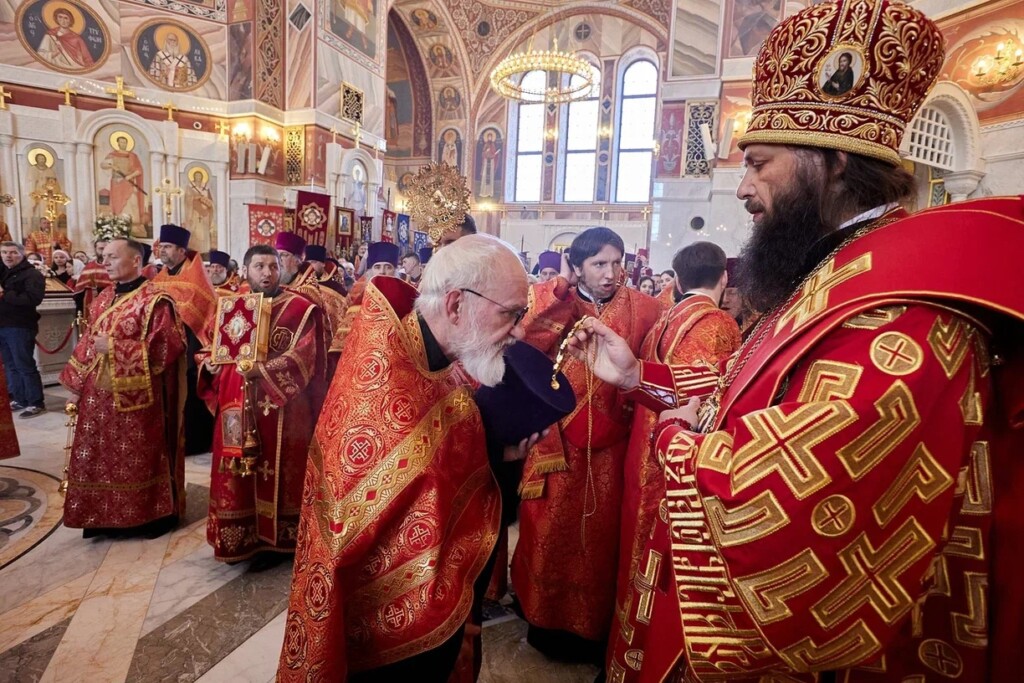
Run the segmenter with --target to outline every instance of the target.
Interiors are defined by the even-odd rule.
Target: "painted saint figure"
[[[480,183],[478,196],[482,198],[493,198],[498,196],[498,192],[496,178],[500,178],[501,170],[501,156],[502,152],[501,141],[498,137],[498,132],[493,129],[487,129],[483,134],[480,152]]]
[[[181,51],[181,42],[177,31],[168,31],[164,42],[150,64],[149,75],[155,79],[161,84],[173,88],[190,88],[198,84],[198,80],[189,56]]]
[[[193,246],[197,251],[204,252],[217,245],[216,232],[214,221],[214,201],[209,184],[209,176],[205,169],[197,167],[190,170],[188,174],[189,181],[185,191],[185,203],[187,214],[187,224],[191,229],[195,239]]]
[[[47,203],[45,196],[50,191],[54,195],[63,194],[60,182],[57,177],[53,156],[39,147],[29,153],[31,164],[28,173],[28,193],[32,200],[31,217],[36,224],[46,213]]]
[[[110,171],[110,212],[114,215],[128,215],[135,226],[143,224],[145,211],[144,172],[140,158],[130,149],[135,146],[132,139],[126,132],[116,132],[110,137],[116,148],[109,152],[101,163],[100,168]]]
[[[53,14],[53,19],[56,25],[49,28],[38,50],[38,54],[51,65],[60,69],[71,70],[87,69],[94,66],[94,60],[88,49],[85,41],[80,34],[73,30],[74,18],[70,10],[62,7],[55,10]]]

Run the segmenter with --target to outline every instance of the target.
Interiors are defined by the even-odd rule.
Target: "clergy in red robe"
[[[250,289],[272,299],[268,357],[243,374],[231,366],[210,364],[208,350],[200,354],[199,392],[215,415],[211,485],[207,537],[217,560],[233,563],[250,558],[260,551],[293,552],[295,547],[307,453],[326,390],[325,363],[322,341],[322,311],[305,297],[280,288],[278,253],[268,245],[253,245],[244,256]],[[256,444],[246,444],[253,423]]]
[[[172,299],[141,276],[142,244],[131,240],[115,239],[105,247],[105,266],[114,285],[103,290],[91,306],[89,332],[80,340],[59,379],[79,408],[68,473],[68,486],[64,510],[64,525],[86,530],[86,535],[117,529],[143,527],[148,534],[159,534],[173,527],[184,510],[184,466],[181,439],[185,336]]]
[[[687,389],[692,393],[709,393],[718,380],[717,367],[740,346],[740,332],[735,320],[718,306],[728,282],[726,255],[720,247],[710,242],[696,242],[678,251],[672,262],[681,301],[662,317],[646,336],[639,357],[645,361],[698,367],[688,380]],[[621,518],[615,618],[608,649],[609,666],[627,667],[631,652],[642,648],[645,635],[643,579],[649,561],[646,547],[660,503],[664,498],[664,482],[661,467],[652,455],[650,437],[659,414],[643,405],[636,405],[624,469],[624,488]]]
[[[615,387],[600,381],[589,383],[586,365],[572,358],[563,369],[578,399],[577,408],[532,449],[526,460],[521,487],[520,537],[512,562],[512,582],[530,628],[529,640],[536,648],[556,656],[601,661],[614,610],[623,468],[633,410]],[[530,288],[530,309],[525,322],[527,341],[553,357],[562,339],[577,321],[586,316],[598,317],[623,335],[635,353],[664,309],[658,301],[622,285],[623,242],[619,236],[607,228],[592,228],[577,235],[569,249],[562,275]]]
[[[74,287],[76,301],[81,309],[83,317],[87,322],[91,305],[101,291],[112,284],[103,263],[104,248],[108,245],[106,240],[99,239],[94,242],[94,251],[95,259],[88,262],[76,279]]]
[[[47,218],[40,218],[38,229],[31,232],[24,242],[26,251],[38,253],[43,259],[44,263],[48,264],[52,262],[53,250],[62,249],[67,252],[73,251],[71,242],[65,233],[54,226],[51,220]]]
[[[1019,577],[1024,554],[1024,357],[1024,290],[1013,281],[1024,245],[1022,197],[990,198],[938,207],[910,217],[898,206],[915,192],[914,177],[899,164],[901,137],[944,65],[942,32],[919,11],[891,0],[843,0],[815,4],[778,24],[755,60],[752,121],[740,142],[747,168],[736,193],[755,220],[750,240],[741,254],[741,284],[761,316],[708,399],[689,398],[686,369],[634,362],[625,343],[594,322],[596,366],[602,376],[657,406],[684,405],[663,413],[654,435],[666,485],[664,513],[653,533],[663,544],[647,568],[643,589],[652,638],[620,668],[608,671],[609,680],[970,681],[1017,681],[1024,669],[1024,584]],[[825,94],[814,76],[845,50],[870,56],[848,94]]]
[[[0,460],[18,456],[20,452],[17,436],[14,425],[12,411],[10,406],[11,400],[7,388],[6,379],[2,362],[0,360]]]
[[[519,325],[527,299],[526,273],[510,246],[490,236],[470,236],[439,253],[424,276],[420,292],[396,278],[376,277],[369,282],[344,355],[351,370],[335,376],[310,449],[297,555],[278,681],[323,680],[352,682],[407,681],[446,683],[455,664],[471,612],[479,613],[500,524],[501,499],[485,443],[484,427],[472,394],[475,384],[498,385],[504,374],[503,350],[523,333]]]
[[[365,273],[354,284],[347,296],[346,305],[346,310],[335,332],[331,345],[331,351],[340,357],[345,345],[345,341],[352,329],[356,318],[362,306],[362,300],[368,281],[376,276],[395,277],[400,253],[399,247],[395,244],[383,242],[370,244],[365,259],[367,266]]]

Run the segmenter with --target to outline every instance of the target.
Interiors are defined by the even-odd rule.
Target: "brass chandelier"
[[[491,88],[502,97],[522,102],[564,103],[586,98],[590,95],[594,79],[593,66],[586,60],[569,52],[559,51],[556,44],[553,49],[540,51],[529,48],[526,52],[512,53],[501,61],[490,73]],[[557,86],[546,86],[539,89],[523,87],[524,76],[533,71],[541,71],[547,74],[558,74]],[[579,77],[580,81],[573,83],[573,76]]]

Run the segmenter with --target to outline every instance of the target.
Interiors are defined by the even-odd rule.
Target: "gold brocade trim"
[[[69,489],[73,489],[85,491],[137,491],[170,482],[170,474],[163,474],[143,482],[127,483],[122,484],[105,482],[84,482],[71,480],[68,485]]]
[[[569,468],[563,453],[560,452],[541,456],[537,458],[533,469],[535,474],[547,474],[556,472],[567,471]]]
[[[888,146],[837,133],[826,133],[818,131],[790,130],[760,130],[746,133],[741,140],[742,148],[752,144],[769,144],[796,145],[836,149],[850,153],[855,153],[879,159],[897,166],[900,162],[899,154]]]
[[[446,439],[453,428],[465,419],[470,419],[478,413],[466,387],[458,387],[431,408],[405,438],[370,471],[340,500],[335,500],[328,482],[321,483],[319,498],[313,504],[323,540],[332,553],[337,554],[370,526],[378,514],[404,490],[427,466],[433,457],[435,448]],[[340,528],[336,533],[332,526]]]
[[[528,500],[542,498],[545,486],[545,480],[536,480],[522,484],[519,492],[521,500]]]

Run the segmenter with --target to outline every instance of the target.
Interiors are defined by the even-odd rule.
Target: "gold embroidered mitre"
[[[863,155],[899,164],[898,150],[906,126],[916,113],[936,79],[944,59],[944,42],[937,26],[922,13],[902,3],[885,0],[840,0],[813,5],[781,22],[768,36],[758,55],[753,72],[753,108],[750,123],[739,143],[740,148],[757,143],[802,145],[835,149]]]

